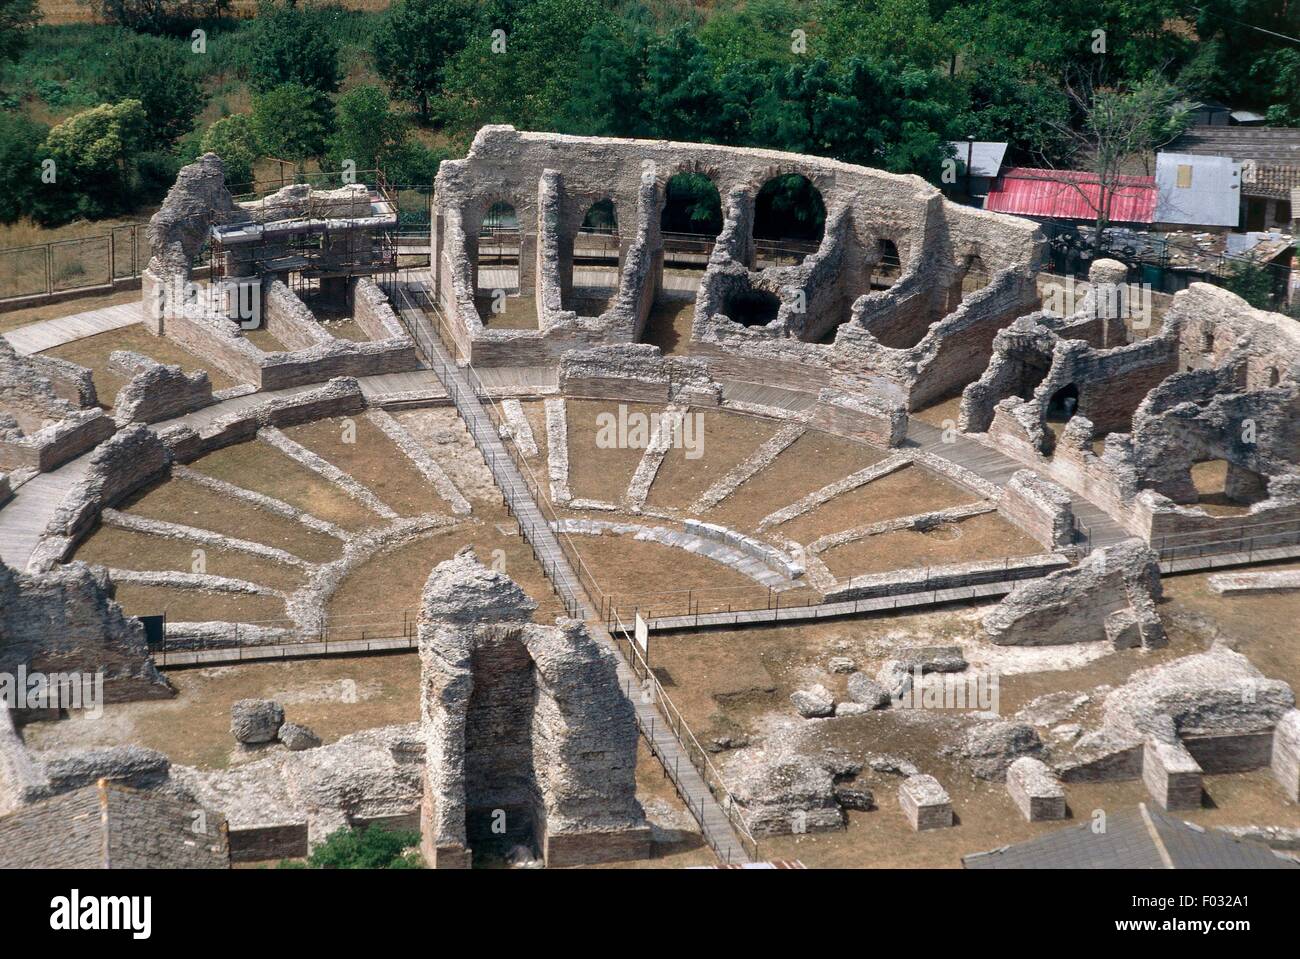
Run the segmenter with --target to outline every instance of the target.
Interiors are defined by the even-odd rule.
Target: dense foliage
[[[970,137],[1009,141],[1011,162],[1077,164],[1078,132],[1088,133],[1089,111],[1070,91],[1068,77],[1088,76],[1088,88],[1142,106],[1157,87],[1163,104],[1214,99],[1267,114],[1270,123],[1300,125],[1300,43],[1300,6],[1292,0],[1102,0],[1082,6],[1053,0],[718,0],[708,5],[671,0],[399,0],[378,14],[345,9],[337,4],[265,0],[254,20],[229,20],[227,0],[97,0],[110,26],[33,27],[35,0],[0,0],[0,110],[0,148],[15,194],[0,202],[0,220],[28,214],[46,222],[156,200],[167,170],[211,148],[228,160],[230,182],[247,182],[265,156],[291,161],[303,169],[382,166],[396,182],[429,182],[443,157],[461,154],[482,123],[505,122],[529,129],[754,145],[824,155],[938,180],[948,159],[945,141]],[[138,156],[121,159],[110,198],[68,197],[53,203],[39,173],[53,146],[44,127],[131,99],[145,114]]]

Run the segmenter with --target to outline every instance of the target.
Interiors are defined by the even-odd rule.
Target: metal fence
[[[54,241],[30,246],[0,249],[0,301],[111,287],[114,281],[137,278],[147,263],[147,222],[118,226],[102,234]]]

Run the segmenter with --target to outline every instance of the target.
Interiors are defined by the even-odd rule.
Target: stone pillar
[[[1006,786],[1008,793],[1026,820],[1030,822],[1066,819],[1066,802],[1064,792],[1056,775],[1040,760],[1025,756],[1014,761],[1007,769]]]
[[[539,247],[536,233],[521,233],[519,255],[519,289],[520,295],[535,295],[536,289],[536,279],[539,269],[538,259]]]
[[[1089,283],[1092,288],[1097,317],[1102,321],[1101,348],[1123,345],[1127,339],[1124,321],[1125,305],[1130,292],[1127,285],[1128,269],[1126,265],[1116,260],[1103,258],[1095,261],[1089,269]]]

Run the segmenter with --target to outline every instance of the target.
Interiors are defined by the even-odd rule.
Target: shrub
[[[44,155],[41,148],[48,132],[47,128],[17,113],[0,112],[0,168],[8,172],[6,191],[0,191],[0,222],[9,223],[32,212],[37,191],[41,188],[41,160]]]
[[[255,129],[253,117],[248,114],[235,114],[215,121],[203,135],[198,153],[215,152],[223,161],[226,184],[231,185],[250,184],[253,179],[253,164],[261,153],[261,145]]]
[[[36,218],[47,225],[66,222],[77,217],[96,219],[132,209],[141,198],[142,181],[140,164],[142,155],[149,152],[147,118],[142,104],[135,99],[115,104],[103,104],[70,117],[51,129],[42,147],[43,158],[53,161],[54,179],[51,183],[40,182],[34,197],[33,211]]]
[[[423,868],[423,863],[417,852],[403,855],[403,851],[420,843],[419,832],[397,830],[391,831],[373,823],[364,829],[346,828],[335,831],[311,853],[307,860],[307,867],[321,869],[392,869]]]

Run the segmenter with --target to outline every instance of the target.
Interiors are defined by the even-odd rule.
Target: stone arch
[[[473,286],[477,311],[485,326],[502,323],[500,307],[506,305],[505,313],[518,312],[532,296],[535,270],[535,229],[529,229],[532,207],[513,194],[490,193],[477,196],[462,207],[462,223],[467,251],[473,270]]]
[[[611,196],[575,197],[571,205],[573,225],[572,232],[566,230],[560,240],[562,247],[569,247],[571,251],[565,259],[567,273],[562,279],[562,307],[583,316],[599,316],[608,309],[617,295],[621,282],[621,267],[626,249],[619,232],[619,218],[617,204]]]
[[[787,259],[796,265],[817,249],[823,239],[827,217],[826,207],[821,192],[809,177],[800,172],[788,172],[775,175],[767,179],[755,194],[751,236],[754,242],[756,259],[766,246],[772,265],[787,265]]]

